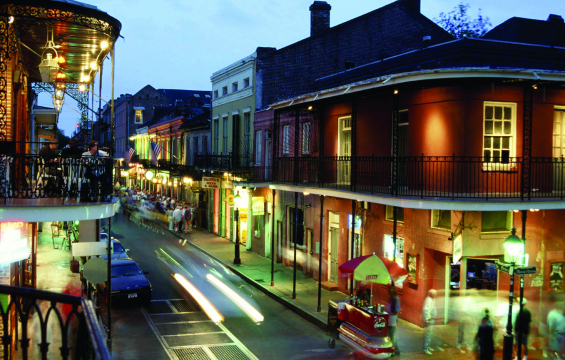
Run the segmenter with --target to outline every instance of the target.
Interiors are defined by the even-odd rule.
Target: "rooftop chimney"
[[[315,1],[309,8],[311,15],[311,37],[316,36],[324,32],[330,28],[330,14],[331,6],[325,1]]]
[[[564,20],[560,15],[550,14],[547,20],[549,22],[555,22],[564,23]]]
[[[407,6],[409,8],[418,13],[420,13],[421,12],[420,7],[421,7],[421,3],[420,0],[396,0],[400,2],[401,2]]]

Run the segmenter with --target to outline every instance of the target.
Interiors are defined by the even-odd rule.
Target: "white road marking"
[[[211,360],[217,360],[217,359],[210,349],[210,347],[229,346],[236,346],[251,360],[258,360],[258,358],[237,339],[223,324],[219,323],[217,325],[221,331],[214,331],[203,333],[191,333],[183,334],[161,335],[156,325],[192,324],[203,323],[214,323],[210,320],[193,320],[169,322],[163,322],[155,323],[151,317],[154,316],[188,314],[194,314],[198,312],[179,312],[170,302],[183,299],[162,299],[160,300],[151,300],[165,302],[170,308],[172,312],[170,313],[149,314],[145,308],[142,308],[142,312],[155,335],[171,360],[179,360],[174,351],[176,349],[191,349],[198,348],[202,349]],[[165,338],[171,338],[179,336],[189,336],[208,335],[211,334],[225,334],[230,338],[232,342],[219,344],[201,344],[195,345],[169,346]]]

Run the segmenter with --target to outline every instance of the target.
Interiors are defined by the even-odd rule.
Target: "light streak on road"
[[[155,251],[159,259],[163,260],[163,261],[167,262],[167,261],[175,265],[181,269],[191,278],[193,278],[193,275],[189,272],[179,263],[175,260],[167,253],[161,247],[160,249],[161,253]]]
[[[262,322],[264,319],[263,315],[254,308],[245,300],[239,295],[226,285],[217,278],[211,274],[207,274],[206,277],[209,281],[227,296],[237,305],[250,316],[250,318],[256,322]]]
[[[201,307],[211,320],[215,322],[216,324],[224,321],[224,317],[210,302],[205,296],[182,275],[177,273],[173,275],[173,276],[181,286],[183,286],[194,299]]]

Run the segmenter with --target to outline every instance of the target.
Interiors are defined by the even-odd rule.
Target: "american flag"
[[[162,147],[155,143],[156,142],[151,141],[152,158],[151,160],[153,165],[157,166],[157,160],[160,153],[162,149]]]
[[[126,154],[125,155],[125,161],[128,165],[129,164],[135,152],[135,149],[130,147],[128,144],[128,150]]]

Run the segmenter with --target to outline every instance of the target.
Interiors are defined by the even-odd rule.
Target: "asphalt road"
[[[120,241],[129,251],[128,255],[139,264],[142,270],[150,271],[147,276],[153,287],[153,300],[150,305],[136,304],[115,304],[112,308],[112,350],[114,359],[313,359],[338,359],[347,358],[349,351],[338,342],[335,349],[329,349],[328,344],[329,337],[321,330],[248,284],[223,265],[188,244],[179,243],[178,238],[160,228],[156,231],[125,221],[112,221],[112,231],[123,236]],[[203,294],[225,318],[219,325],[211,321],[187,292],[172,276],[176,273],[181,274]],[[212,274],[249,303],[264,316],[264,322],[256,322],[229,298],[206,279],[207,274]],[[102,303],[104,319],[107,314]],[[199,236],[197,231],[190,236]]]

